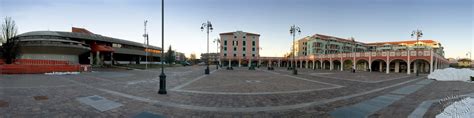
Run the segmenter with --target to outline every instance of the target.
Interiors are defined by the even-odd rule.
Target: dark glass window
[[[252,45],[255,46],[255,41],[252,41]]]
[[[243,51],[246,51],[246,49],[247,48],[243,47]]]
[[[247,45],[246,44],[246,41],[243,41],[243,46]]]
[[[225,40],[224,43],[224,45],[227,45],[227,40]]]
[[[252,48],[252,51],[255,51],[255,48]]]
[[[247,55],[243,54],[244,57]]]

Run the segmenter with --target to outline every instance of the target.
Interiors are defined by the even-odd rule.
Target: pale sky
[[[302,32],[298,38],[319,33],[343,38],[354,37],[359,41],[366,42],[375,42],[409,40],[415,40],[409,36],[412,30],[421,29],[424,33],[423,39],[430,39],[438,41],[445,47],[446,57],[466,57],[466,53],[474,48],[473,33],[473,17],[474,13],[472,0],[165,0],[165,50],[170,45],[179,52],[184,52],[187,56],[194,51],[199,58],[200,52],[206,52],[206,33],[200,30],[200,25],[208,20],[212,22],[215,30],[210,33],[210,52],[216,52],[216,45],[211,41],[217,38],[219,33],[240,30],[248,32],[261,34],[260,40],[262,49],[260,56],[280,56],[290,49],[291,37],[288,31],[291,25],[295,24],[301,28]],[[117,38],[143,43],[143,20],[148,20],[148,29],[151,45],[161,46],[161,0],[0,0],[0,17],[10,16],[16,21],[20,33],[42,30],[61,31],[71,31],[71,26],[85,28],[94,33]]]

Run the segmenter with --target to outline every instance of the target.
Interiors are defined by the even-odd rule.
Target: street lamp
[[[293,60],[294,64],[292,65],[293,67],[293,74],[296,75],[297,75],[296,65],[295,56],[295,36],[297,31],[299,35],[301,32],[300,28],[294,25],[290,27],[290,33],[293,37],[293,44],[292,48],[293,46],[293,52],[292,50],[293,56]]]
[[[355,68],[356,64],[355,59],[355,53],[357,49],[357,47],[356,42],[354,37],[350,37],[350,39],[353,43],[352,49],[353,63],[352,72],[355,73]]]
[[[159,77],[160,78],[159,87],[160,87],[158,93],[159,94],[167,94],[166,87],[166,76],[164,72],[164,68],[163,59],[160,59],[161,63],[161,73]],[[163,49],[164,45],[164,0],[162,0],[162,41],[161,58],[165,57],[164,56],[164,50],[163,52],[164,48]]]
[[[206,29],[207,37],[207,52],[206,65],[205,74],[209,74],[209,31],[212,31],[213,29],[212,25],[210,21],[206,21],[208,22],[202,24],[201,28],[202,32],[205,28]]]
[[[149,21],[145,20],[144,23],[144,32],[143,36],[145,39],[145,66],[146,64],[145,69],[149,68],[148,67],[148,51],[149,41],[148,34],[146,30],[147,22]]]
[[[217,38],[212,42],[216,43],[216,52],[218,57],[217,58],[218,60],[216,65],[216,69],[218,69],[220,64],[220,57],[219,48],[218,44],[220,43],[220,39],[218,38]]]
[[[412,32],[411,37],[416,37],[416,41],[415,46],[418,47],[419,43],[419,37],[420,39],[423,35],[422,31],[418,29],[413,31]],[[419,76],[419,71],[418,73],[419,68],[417,67],[416,71],[415,69],[416,73],[416,76]],[[415,60],[415,62],[417,65],[418,67],[419,62],[418,64],[418,60]],[[418,57],[418,52],[417,55]]]

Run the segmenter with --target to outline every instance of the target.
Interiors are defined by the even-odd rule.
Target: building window
[[[255,48],[252,48],[252,51],[255,51]]]
[[[234,39],[238,38],[236,37],[238,36],[234,36]]]
[[[236,54],[233,54],[234,57],[236,57]]]
[[[246,51],[246,49],[247,48],[243,47],[243,51]]]
[[[224,45],[227,45],[227,40],[224,40]]]
[[[246,41],[243,41],[243,46],[247,45],[246,44]]]
[[[224,57],[228,56],[226,55],[228,54],[224,53]]]
[[[252,45],[255,46],[255,41],[252,41]]]
[[[244,40],[246,37],[247,36],[243,36]]]
[[[236,51],[236,47],[234,47],[234,51]]]
[[[243,54],[243,58],[244,57],[247,55]]]
[[[224,47],[224,51],[227,51],[227,47]]]
[[[252,57],[255,57],[255,54],[252,54]]]
[[[238,46],[238,41],[236,41],[236,45]]]

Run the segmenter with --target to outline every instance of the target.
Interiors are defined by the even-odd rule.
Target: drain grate
[[[9,105],[9,103],[5,101],[1,100],[0,101],[0,108],[3,107],[8,107]]]
[[[48,100],[48,97],[46,96],[34,96],[34,99],[38,101],[41,100]]]

